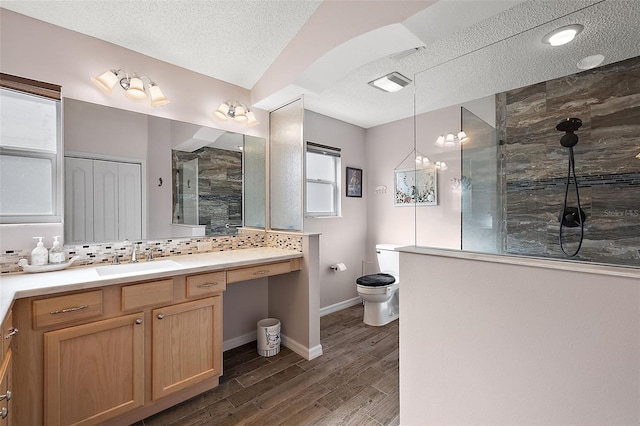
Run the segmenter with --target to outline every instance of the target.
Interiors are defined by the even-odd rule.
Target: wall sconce
[[[120,87],[125,91],[125,96],[131,100],[136,101],[142,101],[147,99],[147,92],[151,99],[151,106],[155,107],[167,105],[170,101],[166,98],[158,86],[148,76],[138,76],[135,72],[130,77],[127,72],[122,69],[117,70],[113,70],[109,70],[97,77],[92,77],[91,80],[99,89],[108,94],[112,94],[112,88],[119,82]],[[145,91],[144,78],[148,80]]]
[[[247,105],[238,102],[224,101],[213,113],[214,117],[221,121],[227,121],[228,117],[231,117],[236,124],[244,124],[248,127],[260,124],[257,120],[254,114]]]
[[[415,161],[417,165],[427,165],[431,163],[431,162],[428,157],[425,156],[419,153],[417,154],[415,158]]]
[[[437,161],[435,164],[435,168],[441,170],[441,171],[445,171],[449,168],[448,167],[445,162],[443,162]]]
[[[469,141],[468,137],[464,131],[460,131],[457,135],[452,134],[454,133],[449,133],[445,135],[440,135],[436,140],[435,145],[442,147],[452,147],[456,145],[462,145]]]

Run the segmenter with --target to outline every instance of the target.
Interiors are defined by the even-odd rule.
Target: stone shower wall
[[[173,176],[176,177],[177,164],[198,158],[198,191],[199,225],[206,225],[206,235],[235,234],[237,226],[242,226],[242,153],[238,152],[218,149],[208,147],[204,147],[193,152],[173,151],[172,156]],[[174,219],[179,209],[180,195],[174,194]],[[228,229],[225,224],[231,224]]]
[[[587,216],[582,247],[575,259],[616,264],[640,266],[640,158],[635,157],[640,153],[640,56],[628,60],[561,78],[510,91],[497,96],[497,128],[499,140],[503,141],[503,187],[505,223],[504,249],[506,253],[565,258],[560,249],[558,213],[562,210],[568,166],[568,149],[559,145],[560,137],[565,133],[554,130],[557,123],[566,117],[579,117],[584,125],[577,131],[579,141],[574,150],[581,205]],[[579,228],[564,228],[567,252],[574,252],[579,240]],[[577,206],[573,183],[570,188],[568,206]]]

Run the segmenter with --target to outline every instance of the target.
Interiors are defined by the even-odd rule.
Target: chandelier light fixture
[[[469,141],[468,137],[464,131],[460,131],[457,135],[451,133],[440,135],[436,140],[435,145],[442,147],[452,147],[456,145],[462,145]]]
[[[99,89],[110,95],[114,86],[118,83],[121,88],[125,91],[125,96],[129,99],[135,101],[143,101],[150,97],[152,107],[164,106],[171,102],[164,95],[158,85],[146,76],[139,76],[134,72],[131,76],[123,69],[108,70],[96,77],[92,77],[91,80]],[[144,79],[148,81],[145,86]]]
[[[213,112],[213,116],[220,121],[227,121],[230,117],[234,123],[240,124],[244,124],[248,127],[254,126],[260,124],[253,113],[248,106],[242,103],[238,102],[225,101]]]

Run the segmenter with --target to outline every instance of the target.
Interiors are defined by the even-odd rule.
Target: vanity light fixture
[[[551,32],[544,36],[542,40],[543,42],[552,46],[558,46],[563,45],[570,42],[582,31],[584,27],[579,24],[574,24],[572,25],[564,26],[557,29]]]
[[[227,121],[230,116],[236,124],[244,124],[248,127],[254,126],[260,124],[253,113],[248,106],[242,103],[238,102],[225,101],[212,113],[214,117],[221,121]]]
[[[96,77],[92,77],[91,80],[99,89],[110,95],[114,86],[118,83],[125,92],[125,96],[129,99],[135,101],[145,101],[149,95],[151,99],[151,106],[155,107],[167,105],[170,101],[164,95],[158,85],[146,76],[139,76],[134,72],[131,76],[123,69],[108,70]],[[146,87],[143,79],[149,80]]]
[[[464,131],[460,131],[457,135],[452,134],[454,133],[449,133],[445,135],[440,135],[436,140],[435,145],[442,147],[452,147],[458,144],[462,145],[470,140]]]
[[[368,84],[380,90],[387,92],[396,92],[407,86],[407,85],[413,81],[397,72],[393,72],[369,82]]]

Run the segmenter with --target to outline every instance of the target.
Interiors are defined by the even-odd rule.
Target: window
[[[307,142],[306,155],[306,216],[312,217],[327,216],[340,216],[340,172],[341,166],[340,149],[317,144],[311,142]]]
[[[0,121],[2,125],[0,129],[0,223],[61,222],[62,200],[61,151],[59,86],[55,86],[1,74],[0,79]],[[57,87],[57,91],[49,88]]]

